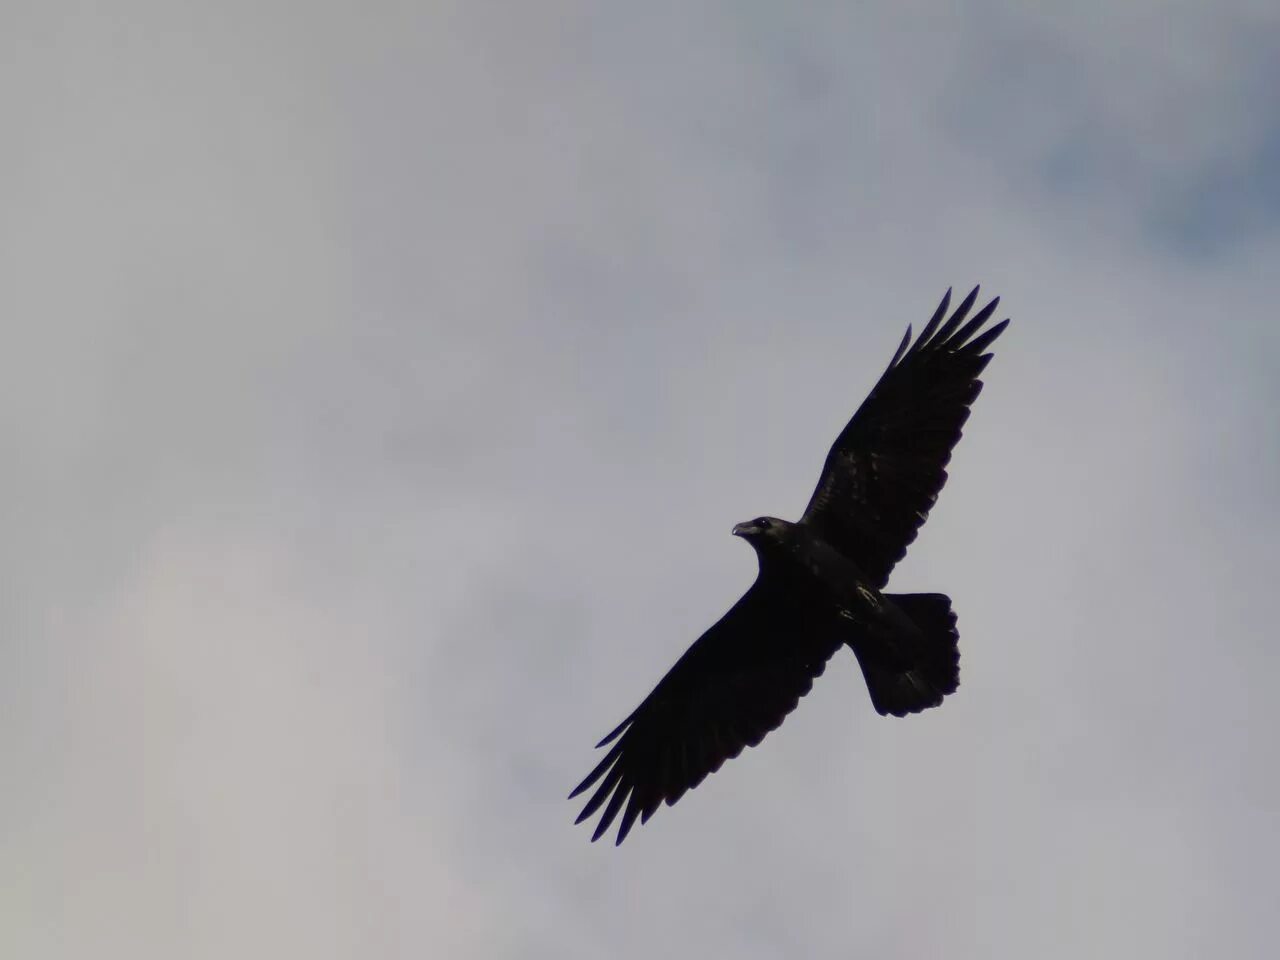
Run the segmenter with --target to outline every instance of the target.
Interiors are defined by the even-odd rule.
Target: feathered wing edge
[[[597,744],[609,750],[571,794],[570,799],[596,788],[575,822],[580,823],[605,807],[592,839],[599,839],[621,812],[617,843],[621,844],[637,819],[644,824],[663,802],[671,805],[747,747],[756,746],[793,711],[843,641],[833,632],[822,628],[812,610],[793,601],[787,584],[758,579],[751,589],[690,647],[637,708]]]
[[[941,323],[950,304],[953,291],[948,287],[935,311],[917,339],[912,343],[912,326],[908,325],[905,334],[880,380],[908,357],[930,350],[935,350],[974,355],[979,354],[1001,334],[1009,322],[1007,318],[984,332],[973,340],[968,339],[995,313],[1001,298],[995,297],[985,306],[961,329],[957,330],[975,304],[980,291],[980,285],[974,287],[946,321]]]

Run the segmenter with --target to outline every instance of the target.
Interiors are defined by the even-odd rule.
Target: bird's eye
[[[771,519],[762,517],[757,519],[756,524],[761,527],[765,528],[769,528],[771,525]]]

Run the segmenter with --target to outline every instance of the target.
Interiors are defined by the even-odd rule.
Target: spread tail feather
[[[884,594],[885,598],[894,604],[918,629],[918,634],[895,645],[899,653],[907,656],[907,662],[886,662],[855,646],[854,651],[862,668],[874,707],[882,715],[906,716],[941,704],[944,697],[954,692],[959,686],[959,654],[955,615],[949,597],[939,594]]]

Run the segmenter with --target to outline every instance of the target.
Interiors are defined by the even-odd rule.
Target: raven
[[[978,378],[993,355],[983,352],[1007,326],[1008,319],[979,333],[1000,302],[996,297],[966,323],[979,291],[976,287],[945,321],[951,289],[913,344],[910,326],[883,375],[832,446],[809,504],[797,523],[764,516],[736,525],[731,531],[754,547],[760,567],[756,581],[734,606],[686,651],[640,706],[596,746],[614,745],[569,798],[599,784],[575,822],[580,823],[608,802],[591,839],[598,840],[622,811],[616,842],[621,845],[637,818],[645,823],[664,800],[669,806],[747,746],[755,746],[792,711],[841,645],[848,644],[859,662],[875,709],[882,715],[906,716],[939,705],[959,684],[958,633],[950,599],[943,594],[884,594],[891,569],[903,558],[948,477],[945,468],[982,383]]]

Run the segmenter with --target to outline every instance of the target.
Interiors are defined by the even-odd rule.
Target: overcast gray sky
[[[1280,855],[1275,571],[1280,567],[1280,334],[1273,290],[1280,270],[1280,8],[1271,0],[1217,3],[925,4],[274,2],[73,4],[10,0],[0,17],[0,323],[0,504],[0,955],[26,958],[851,956],[989,958],[1271,957]],[[980,282],[1012,318],[941,499],[893,587],[951,593],[961,618],[963,687],[942,709],[900,722],[873,713],[854,659],[844,651],[785,726],[615,848],[589,842],[564,795],[595,761],[592,747],[752,580],[755,558],[728,528],[756,514],[798,515],[830,443],[889,358],[906,324],[926,320],[944,289]]]

